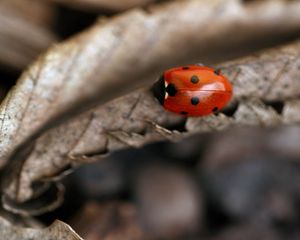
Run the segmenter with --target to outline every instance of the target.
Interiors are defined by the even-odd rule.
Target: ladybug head
[[[165,86],[164,75],[161,75],[161,76],[157,82],[152,86],[152,89],[151,89],[154,95],[163,106],[166,92]]]

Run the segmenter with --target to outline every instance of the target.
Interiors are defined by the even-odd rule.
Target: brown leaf
[[[56,239],[59,240],[82,240],[82,238],[77,235],[71,228],[71,227],[66,224],[62,222],[57,220],[51,225],[47,228],[43,229],[38,229],[22,228],[11,225],[9,222],[2,218],[0,218],[0,233],[1,239],[18,240],[22,239],[23,240],[41,240],[39,239],[48,240]]]
[[[253,40],[271,39],[283,33],[292,32],[300,28],[299,1],[265,1],[244,5],[238,0],[222,1],[200,1],[192,0],[170,3],[152,9],[151,14],[138,10],[134,10],[106,21],[99,21],[94,27],[71,39],[53,47],[24,73],[15,89],[9,94],[1,106],[2,121],[0,135],[3,140],[0,144],[1,165],[3,166],[17,144],[23,143],[9,161],[8,170],[13,170],[6,179],[5,191],[13,200],[22,201],[30,199],[34,194],[32,183],[57,175],[66,167],[90,156],[103,155],[124,147],[141,145],[148,141],[181,137],[179,132],[168,131],[165,127],[180,123],[183,119],[164,111],[146,90],[136,91],[103,106],[82,114],[72,121],[58,127],[42,137],[33,145],[34,140],[46,130],[98,104],[104,103],[155,79],[159,72],[169,66],[202,60],[211,61],[216,60],[217,53],[224,58],[227,51],[232,47],[243,49],[243,46]],[[261,55],[235,61],[224,65],[224,72],[233,81],[235,94],[234,100],[240,103],[247,111],[253,106],[260,116],[251,120],[251,124],[259,124],[261,120],[266,125],[280,124],[282,117],[259,100],[277,100],[282,101],[299,96],[299,82],[296,77],[299,72],[299,61],[300,42],[284,48],[266,52]],[[204,131],[203,120],[213,124],[210,129],[222,129],[240,121],[247,124],[247,118],[241,116],[237,122],[233,117],[221,115],[213,117],[188,120],[187,128],[189,132]],[[258,106],[246,101],[244,97],[257,98]],[[194,34],[207,25],[211,26],[200,34]],[[238,115],[245,111],[241,106],[234,114]],[[292,87],[284,87],[287,81]],[[238,31],[239,38],[227,36],[235,36]]]
[[[293,100],[287,101],[285,104],[285,106],[282,114],[284,119],[284,123],[288,124],[295,123],[299,123],[300,121],[300,101],[299,99],[295,99]]]

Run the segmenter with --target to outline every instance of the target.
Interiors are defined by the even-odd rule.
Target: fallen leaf
[[[262,120],[265,126],[282,123],[282,117],[263,101],[284,101],[298,97],[300,89],[298,80],[300,43],[297,42],[286,47],[269,51],[253,57],[238,60],[224,64],[224,72],[234,84],[234,99],[239,105],[233,116],[221,115],[200,119],[189,119],[186,126],[188,133],[167,130],[175,125],[184,123],[184,119],[165,112],[152,97],[148,90],[134,90],[142,85],[146,85],[154,81],[161,71],[169,66],[202,60],[211,61],[216,60],[217,53],[224,57],[225,52],[234,47],[242,47],[253,40],[270,39],[281,34],[294,31],[300,28],[300,3],[295,1],[264,1],[253,4],[243,4],[238,0],[222,1],[192,1],[177,1],[152,8],[150,13],[139,10],[130,11],[108,20],[100,21],[93,27],[67,41],[55,46],[42,56],[23,74],[14,90],[7,96],[0,108],[2,119],[0,134],[2,140],[0,144],[1,165],[4,166],[9,156],[14,152],[7,165],[4,188],[5,196],[17,202],[27,201],[34,196],[33,183],[42,182],[61,173],[68,166],[75,165],[80,161],[88,161],[89,157],[100,158],[111,152],[124,147],[139,146],[149,141],[164,139],[176,139],[190,133],[204,130],[202,121],[206,121],[211,130],[223,129],[233,124],[248,124],[247,117],[242,117],[241,112],[259,113],[257,118],[251,120],[251,124],[259,124]],[[81,115],[41,136],[46,131],[80,113]],[[195,34],[199,29],[203,29],[209,22],[210,28],[200,34]],[[247,99],[257,98],[257,104],[247,104]],[[91,107],[105,103],[112,99],[116,100],[91,110]],[[227,38],[234,35],[239,32],[239,38]],[[131,91],[128,95],[117,98]]]
[[[288,101],[285,104],[282,115],[283,115],[284,120],[283,120],[285,124],[298,123],[300,123],[300,101],[299,99],[296,99]]]
[[[48,240],[56,239],[59,240],[84,240],[76,234],[69,225],[57,220],[51,225],[47,228],[43,229],[39,229],[23,228],[11,225],[11,223],[0,217],[0,233],[1,239],[18,240],[22,239],[23,240],[41,240],[39,239]]]

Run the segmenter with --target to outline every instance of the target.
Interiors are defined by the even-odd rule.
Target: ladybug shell
[[[189,116],[202,116],[217,112],[223,108],[230,100],[232,96],[232,87],[230,83],[224,75],[212,68],[203,66],[191,65],[190,66],[173,68],[165,71],[158,81],[154,85],[152,89],[155,96],[166,110],[182,115]]]

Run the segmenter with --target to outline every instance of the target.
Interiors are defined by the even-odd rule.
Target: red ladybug
[[[158,81],[153,85],[152,90],[155,96],[166,110],[182,115],[189,116],[202,116],[217,112],[223,108],[228,103],[232,96],[232,86],[225,76],[218,71],[212,68],[198,65],[191,65],[187,66],[173,68],[165,71]]]

